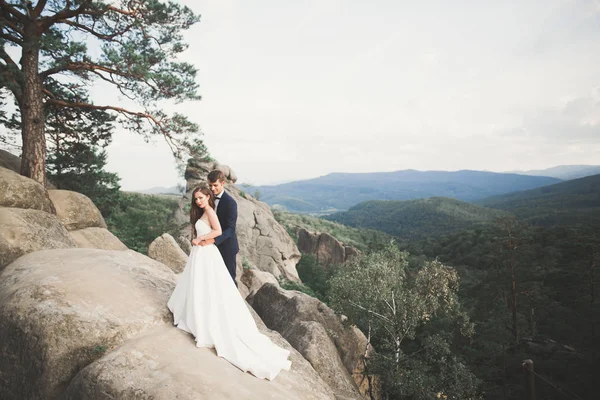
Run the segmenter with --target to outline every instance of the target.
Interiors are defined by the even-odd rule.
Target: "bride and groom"
[[[257,377],[273,380],[282,369],[289,370],[291,363],[288,358],[290,352],[272,343],[270,339],[259,332],[254,320],[238,290],[235,280],[236,270],[236,255],[239,249],[235,229],[237,218],[237,203],[224,189],[225,177],[222,171],[216,170],[210,172],[208,176],[209,187],[200,187],[193,190],[190,215],[193,237],[191,251],[185,267],[168,302],[168,306],[174,317],[174,324],[179,328],[194,335],[197,347],[214,347],[218,356],[224,358],[243,371],[251,373]]]

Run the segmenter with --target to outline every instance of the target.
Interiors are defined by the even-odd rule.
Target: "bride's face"
[[[195,193],[195,201],[197,205],[201,208],[205,208],[208,204],[209,197],[203,193],[199,191]]]

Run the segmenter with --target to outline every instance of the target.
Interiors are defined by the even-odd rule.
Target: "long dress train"
[[[260,333],[252,316],[227,270],[218,248],[214,244],[206,246],[193,246],[186,265],[168,302],[168,307],[174,315],[174,324],[179,328],[194,335],[197,347],[214,347],[218,356],[224,358],[243,371],[247,371],[259,378],[274,379],[282,369],[289,370],[291,363],[288,359],[290,352],[276,345],[267,337]],[[212,230],[204,220],[197,220],[196,229],[199,235],[206,234]]]

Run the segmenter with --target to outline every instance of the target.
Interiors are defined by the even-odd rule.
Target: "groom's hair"
[[[220,170],[212,170],[208,175],[208,180],[213,183],[219,181],[225,182],[225,177],[224,173]]]

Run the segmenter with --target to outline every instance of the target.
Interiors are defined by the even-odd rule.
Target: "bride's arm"
[[[199,236],[200,241],[203,241],[213,239],[221,235],[222,233],[222,229],[216,213],[212,208],[207,208],[205,212],[207,212],[211,228],[211,232],[207,234]]]

